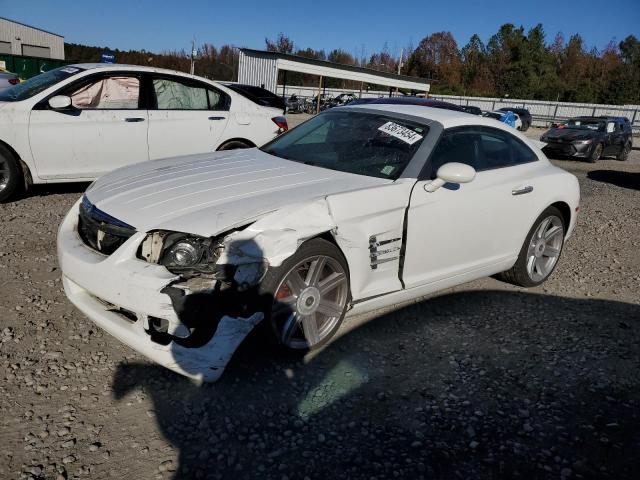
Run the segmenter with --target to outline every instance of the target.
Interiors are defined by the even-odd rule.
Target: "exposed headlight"
[[[152,263],[163,265],[173,273],[183,273],[190,271],[205,273],[213,273],[216,263],[223,248],[221,241],[217,238],[209,238],[177,232],[161,231],[156,231],[150,233],[140,246],[138,257]]]
[[[165,266],[172,267],[172,266],[182,268],[191,268],[197,265],[200,261],[203,255],[201,245],[192,239],[186,238],[175,243],[163,254],[162,262]]]
[[[574,140],[572,143],[580,145],[586,145],[592,143],[593,140],[592,139],[589,139],[585,140]]]

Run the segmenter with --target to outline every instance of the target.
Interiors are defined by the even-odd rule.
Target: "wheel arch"
[[[570,227],[572,217],[571,208],[566,202],[562,201],[558,201],[550,205],[550,207],[554,207],[558,209],[561,213],[565,228],[565,237]]]
[[[227,139],[220,144],[217,148],[216,151],[220,151],[226,145],[232,142],[241,142],[249,146],[247,147],[249,148],[253,148],[257,146],[256,144],[251,141],[245,138],[239,137],[235,137],[233,138]]]

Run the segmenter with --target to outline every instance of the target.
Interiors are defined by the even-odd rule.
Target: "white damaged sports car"
[[[216,381],[242,339],[259,324],[264,328],[260,334],[277,341],[285,348],[302,352],[323,344],[335,334],[345,316],[394,304],[485,276],[499,274],[502,279],[525,287],[544,283],[556,266],[564,244],[575,226],[580,196],[577,178],[551,164],[535,144],[513,129],[494,120],[458,112],[413,105],[360,105],[337,108],[321,114],[260,148],[151,161],[119,169],[98,179],[65,217],[58,234],[58,252],[66,295],[82,312],[111,335],[165,367],[198,380]]]

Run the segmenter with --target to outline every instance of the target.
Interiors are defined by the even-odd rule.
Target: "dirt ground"
[[[65,299],[56,260],[55,238],[58,222],[87,185],[39,187],[28,197],[0,206],[0,379],[0,478],[62,479],[67,478],[219,478],[319,479],[330,478],[547,479],[636,479],[640,458],[640,151],[634,151],[626,163],[607,158],[595,164],[553,161],[578,176],[583,193],[579,223],[552,278],[541,287],[525,290],[488,278],[451,289],[413,303],[348,321],[335,341],[301,363],[261,348],[260,338],[251,338],[239,349],[219,383],[198,387],[181,377],[152,364],[95,327]]]

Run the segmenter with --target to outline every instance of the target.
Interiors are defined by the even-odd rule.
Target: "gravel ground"
[[[405,306],[350,320],[333,343],[303,363],[284,358],[262,348],[258,338],[249,338],[237,353],[219,383],[200,387],[152,364],[96,328],[70,305],[62,291],[55,250],[56,225],[87,185],[37,188],[30,197],[0,206],[0,308],[2,312],[0,378],[0,478],[268,478],[272,479],[359,478],[632,479],[640,467],[640,215],[640,151],[634,151],[629,161],[604,160],[594,165],[567,161],[553,162],[577,175],[582,187],[582,209],[577,227],[552,278],[544,286],[524,291],[489,278],[476,281]]]

